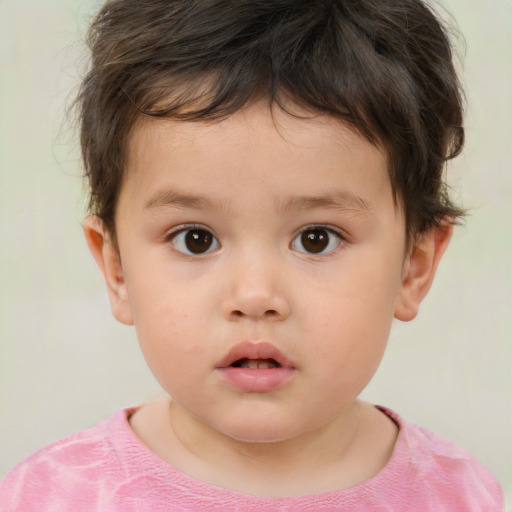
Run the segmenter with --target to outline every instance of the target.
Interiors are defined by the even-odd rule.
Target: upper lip
[[[289,359],[273,345],[267,342],[256,342],[245,341],[234,346],[222,360],[217,364],[217,368],[225,368],[242,359],[272,359],[278,363],[281,367],[296,367],[290,359]]]

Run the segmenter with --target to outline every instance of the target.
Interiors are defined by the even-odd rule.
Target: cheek
[[[140,349],[149,368],[162,387],[172,396],[190,388],[190,382],[200,382],[211,359],[208,349],[208,342],[204,338],[203,329],[190,319],[187,314],[169,309],[156,314],[147,315],[143,320],[136,324],[136,328]]]
[[[388,339],[400,283],[399,272],[375,261],[370,264],[362,264],[360,257],[348,270],[332,278],[330,283],[322,288],[318,288],[309,303],[304,303],[303,318],[309,318],[308,332],[315,333],[315,345],[314,356],[328,362],[333,367],[343,369],[347,373],[354,373],[358,368],[363,373],[374,370],[380,361]]]
[[[131,301],[137,335],[141,349],[150,368],[156,373],[160,367],[169,372],[178,373],[173,371],[181,368],[191,366],[203,357],[207,343],[205,339],[207,313],[196,294],[188,293],[177,286],[171,286],[172,281],[159,280],[153,281],[147,278],[139,281],[129,283],[129,296]]]
[[[158,257],[148,258],[141,260],[134,258],[127,263],[125,275],[128,295],[134,316],[135,325],[143,330],[149,329],[157,333],[161,330],[168,332],[179,329],[190,320],[190,315],[194,309],[190,306],[198,301],[198,294],[194,292],[192,284],[184,280],[182,276],[176,275],[176,271],[172,272],[165,258],[158,254]]]

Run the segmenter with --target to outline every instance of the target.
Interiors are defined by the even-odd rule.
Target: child
[[[463,142],[461,97],[446,34],[431,10],[419,0],[145,0],[110,0],[90,28],[92,66],[79,95],[83,155],[91,191],[91,215],[83,222],[86,238],[106,282],[114,316],[121,322],[134,325],[147,363],[169,396],[116,414],[110,420],[39,451],[16,467],[0,486],[0,510],[47,511],[224,510],[503,511],[502,489],[492,476],[474,457],[387,409],[365,403],[357,398],[376,371],[386,345],[393,318],[411,321],[430,286],[457,219],[463,214],[448,198],[441,178],[445,161],[460,152]]]

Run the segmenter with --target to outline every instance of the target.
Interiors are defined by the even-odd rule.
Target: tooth
[[[268,369],[277,368],[279,365],[272,360],[268,359],[245,359],[235,366],[242,368],[257,369]]]

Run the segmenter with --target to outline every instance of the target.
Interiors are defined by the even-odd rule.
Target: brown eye
[[[307,252],[315,253],[319,253],[323,252],[328,245],[329,241],[329,234],[325,230],[321,229],[315,230],[309,230],[301,234],[301,241],[302,245]]]
[[[217,240],[211,232],[205,229],[196,228],[192,229],[183,230],[172,236],[172,242],[177,250],[183,253],[197,255],[209,252],[218,248],[219,244]]]
[[[292,249],[301,252],[312,254],[326,254],[331,252],[338,247],[342,240],[340,235],[330,229],[321,227],[317,228],[311,228],[305,230],[294,239],[291,245]]]

